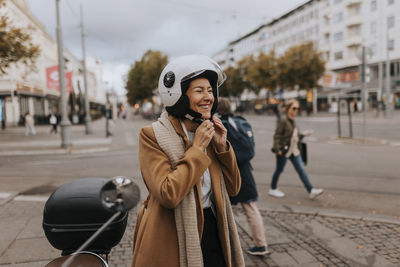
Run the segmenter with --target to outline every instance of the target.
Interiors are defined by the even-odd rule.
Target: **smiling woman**
[[[139,160],[143,178],[149,192],[149,196],[138,214],[135,230],[132,266],[177,266],[234,267],[244,266],[244,261],[237,231],[230,204],[229,197],[237,194],[240,188],[241,181],[233,150],[226,138],[227,132],[220,119],[213,116],[218,102],[218,86],[223,83],[225,76],[217,64],[207,56],[191,55],[178,58],[167,65],[161,73],[158,88],[163,103],[167,108],[156,123],[141,129],[139,141]],[[156,250],[158,257],[153,257]]]
[[[213,90],[208,79],[204,78],[199,78],[191,82],[186,94],[188,96],[190,104],[190,109],[201,114],[201,119],[211,119],[211,109],[214,103],[214,99]]]

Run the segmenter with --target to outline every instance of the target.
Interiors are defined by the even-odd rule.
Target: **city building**
[[[48,123],[48,116],[54,107],[60,113],[60,94],[58,76],[58,65],[57,44],[56,40],[47,33],[44,27],[31,13],[28,4],[26,0],[8,0],[5,7],[0,8],[0,16],[5,15],[9,18],[10,23],[16,27],[19,27],[27,30],[31,36],[34,44],[39,46],[41,52],[36,61],[35,67],[33,70],[26,67],[22,64],[13,65],[8,69],[6,74],[0,75],[0,108],[4,126],[9,125],[17,125],[22,123],[24,114],[28,112],[33,115],[36,123]],[[85,111],[84,104],[84,95],[85,91],[83,79],[83,70],[82,61],[76,58],[69,50],[65,48],[64,53],[67,97],[68,105],[68,113],[72,123],[83,123]],[[92,117],[99,116],[105,106],[105,89],[102,80],[102,66],[100,60],[92,58],[87,58],[87,70],[88,92],[91,113]]]
[[[381,100],[400,108],[400,14],[400,1],[396,0],[309,0],[279,17],[261,26],[240,38],[231,42],[213,57],[221,64],[223,68],[233,65],[244,56],[262,52],[267,53],[274,50],[277,56],[281,55],[292,46],[311,41],[321,54],[322,58],[326,61],[326,71],[320,82],[321,88],[313,96],[319,100],[318,109],[325,109],[339,95],[351,97],[355,101],[362,99],[363,85],[361,77],[362,53],[364,46],[365,56],[366,90],[365,90],[369,108],[376,107]],[[305,92],[285,92],[284,97],[292,97],[300,93],[301,97],[305,98]],[[390,75],[386,76],[387,71]]]

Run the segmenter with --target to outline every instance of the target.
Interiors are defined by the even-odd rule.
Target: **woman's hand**
[[[206,149],[215,134],[215,131],[214,126],[212,122],[208,120],[205,120],[197,127],[194,138],[193,142],[193,146],[198,148],[203,151]]]
[[[227,131],[223,124],[221,120],[215,116],[213,116],[213,120],[215,131],[215,133],[213,139],[216,145],[218,152],[223,152],[227,150],[227,143],[226,145],[227,137]]]

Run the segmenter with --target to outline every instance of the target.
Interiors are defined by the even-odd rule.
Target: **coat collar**
[[[191,144],[186,135],[182,127],[181,122],[182,120],[173,116],[169,114],[168,117],[169,120],[173,126],[178,135],[182,137],[184,139],[185,143],[185,148],[187,149]]]

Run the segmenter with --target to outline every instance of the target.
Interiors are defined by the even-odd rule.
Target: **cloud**
[[[248,0],[244,2],[240,0],[212,0],[194,1],[172,0],[61,0],[60,5],[64,44],[77,58],[81,58],[80,11],[80,4],[83,6],[86,37],[86,55],[100,58],[103,63],[104,79],[112,82],[120,94],[124,93],[124,84],[123,77],[127,72],[130,65],[141,58],[147,49],[160,50],[171,58],[186,54],[197,53],[211,56],[218,51],[222,49],[231,41],[240,37],[266,22],[303,2],[302,0],[269,1],[261,0]],[[55,0],[28,0],[32,12],[37,19],[43,23],[49,34],[55,38]]]

